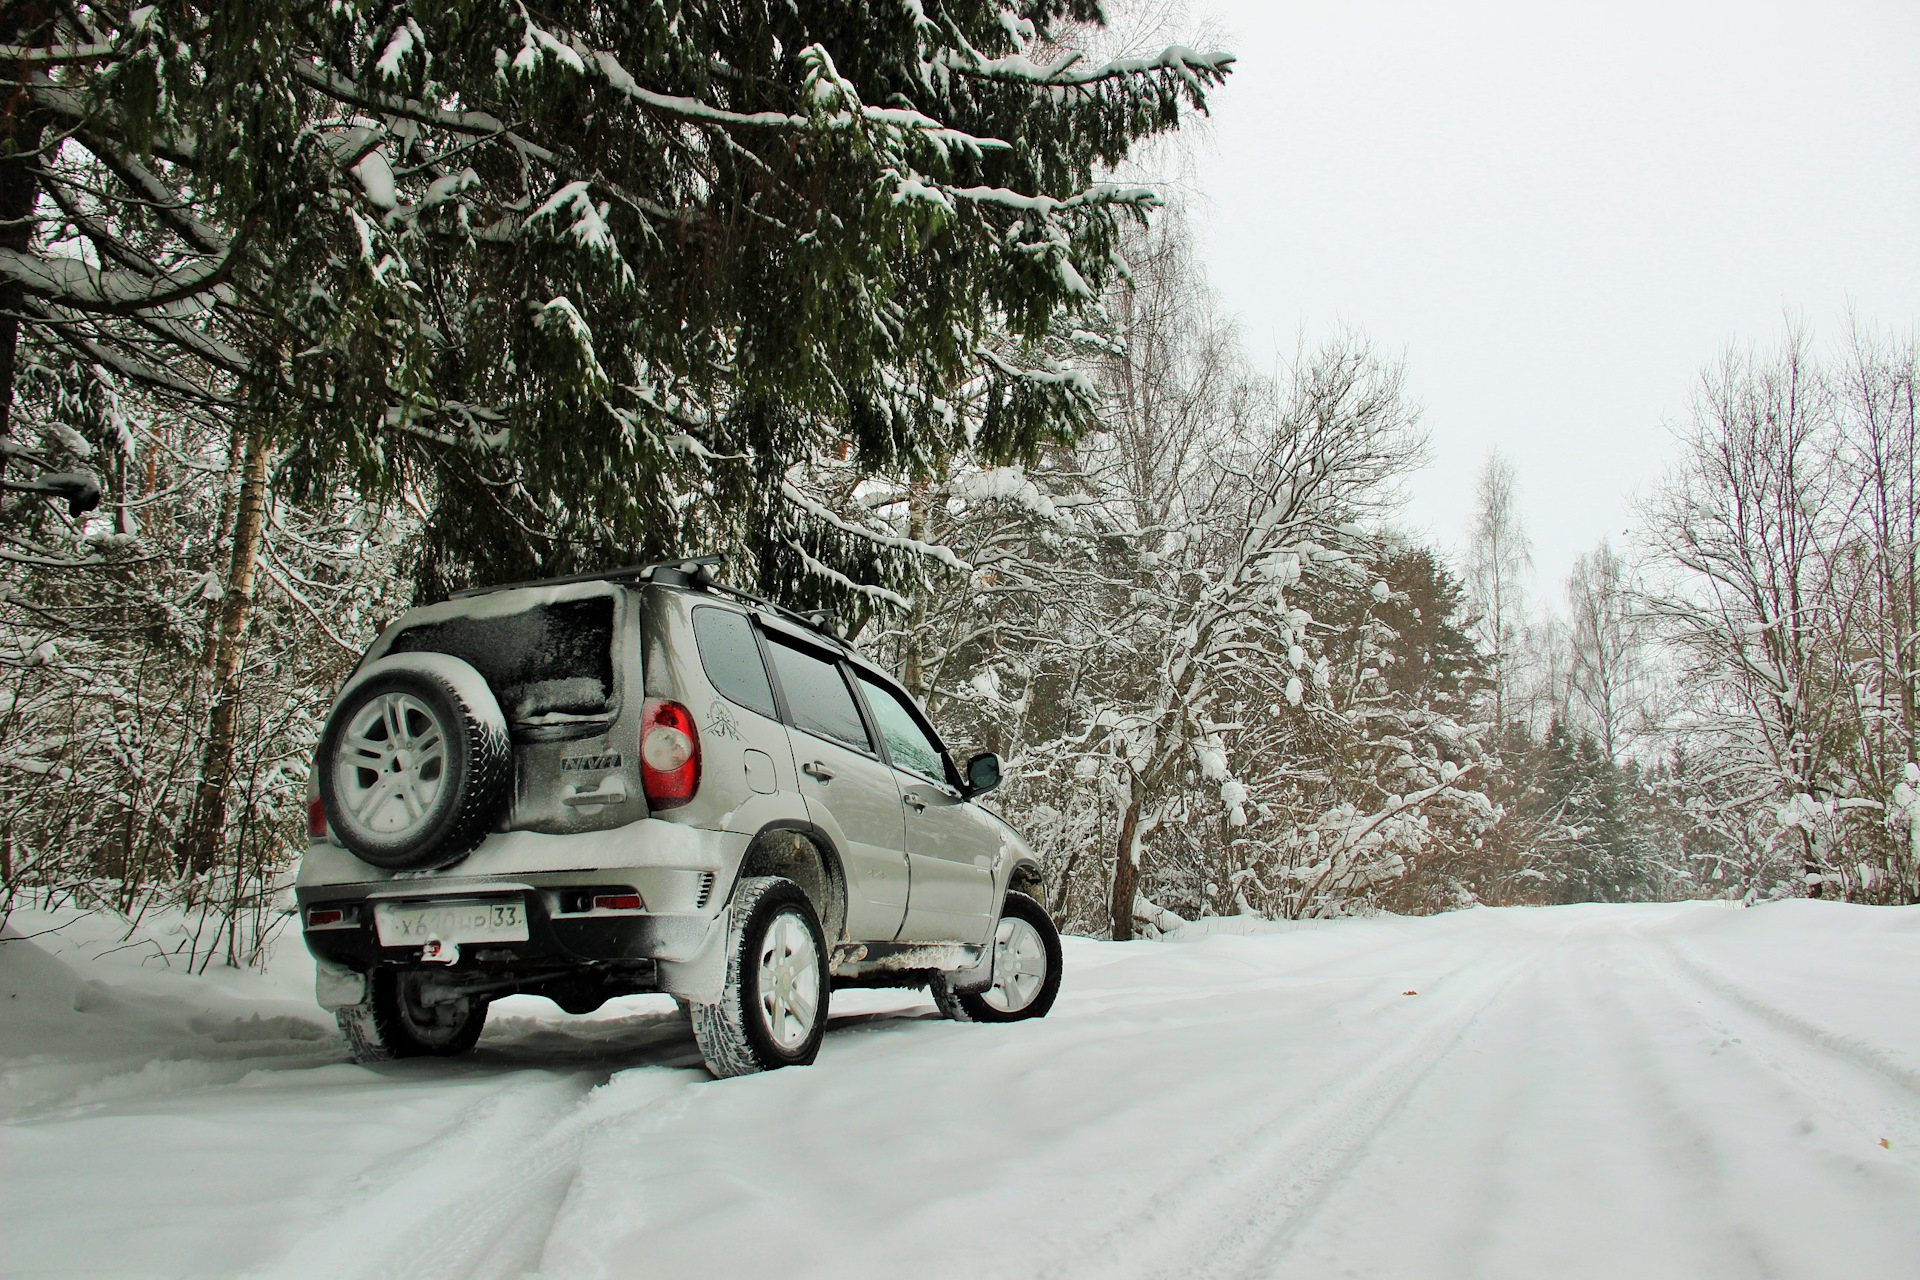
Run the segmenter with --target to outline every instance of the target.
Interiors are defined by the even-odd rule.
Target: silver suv
[[[718,1077],[811,1062],[819,1049],[832,987],[927,986],[949,1018],[1002,1022],[1045,1015],[1061,981],[1059,937],[1039,901],[1039,870],[1026,843],[976,799],[999,783],[998,757],[976,754],[961,771],[922,711],[897,683],[835,636],[819,615],[803,617],[718,582],[715,558],[472,592],[404,614],[377,638],[335,701],[310,776],[308,845],[296,881],[305,940],[318,963],[318,1001],[335,1012],[359,1060],[464,1053],[478,1039],[491,999],[516,992],[542,995],[579,1014],[621,993],[667,992],[686,1006],[706,1064]]]

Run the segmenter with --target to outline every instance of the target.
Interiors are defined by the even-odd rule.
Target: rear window
[[[523,722],[601,716],[613,711],[613,651],[614,599],[608,595],[536,606],[516,615],[460,618],[408,628],[397,637],[388,652],[439,652],[465,660],[484,676],[509,720]]]
[[[717,691],[730,700],[770,718],[776,714],[770,683],[748,620],[744,615],[713,607],[696,607],[692,613],[697,647],[706,673]]]

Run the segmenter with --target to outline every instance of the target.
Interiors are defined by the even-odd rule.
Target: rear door
[[[810,818],[841,846],[848,882],[847,935],[855,941],[890,941],[899,929],[906,908],[909,886],[902,801],[891,772],[870,738],[838,656],[767,627],[762,629],[770,664],[780,691],[801,790]]]
[[[984,942],[998,915],[994,898],[995,864],[1001,843],[997,829],[983,813],[960,796],[957,773],[937,737],[906,693],[868,672],[855,668],[855,677],[887,752],[904,811],[910,883],[906,914],[897,940]]]

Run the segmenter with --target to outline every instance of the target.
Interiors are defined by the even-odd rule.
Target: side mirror
[[[974,755],[966,765],[967,793],[969,797],[981,795],[996,789],[1001,783],[1001,762],[997,755],[991,752]]]

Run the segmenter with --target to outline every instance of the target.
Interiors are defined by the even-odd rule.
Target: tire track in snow
[[[255,1274],[280,1280],[394,1277],[421,1280],[523,1275],[535,1269],[577,1169],[581,1146],[595,1133],[687,1083],[689,1073],[646,1068],[699,1062],[681,1020],[644,1015],[630,1020],[644,1033],[639,1043],[621,1044],[600,1027],[589,1037],[555,1035],[550,1027],[532,1024],[517,1037],[483,1043],[484,1057],[504,1062],[506,1083],[451,1126],[410,1150],[392,1154],[377,1171],[356,1178],[356,1191],[277,1262]],[[517,1067],[521,1060],[548,1062],[569,1057],[586,1069]],[[417,1061],[400,1069],[410,1071],[441,1065]],[[555,1038],[573,1043],[573,1053],[561,1052]],[[622,1078],[655,1083],[637,1089]],[[624,1101],[609,1103],[609,1087]],[[607,1059],[626,1060],[609,1070]]]
[[[436,1222],[464,1221],[476,1172],[500,1166],[512,1168],[524,1150],[538,1144],[543,1133],[581,1105],[599,1080],[589,1073],[516,1072],[461,1113],[456,1122],[411,1148],[384,1153],[372,1167],[353,1178],[322,1219],[276,1261],[255,1274],[284,1278],[313,1277],[317,1280],[395,1273],[388,1260],[396,1250],[416,1248]],[[366,1123],[362,1117],[342,1115],[342,1126]]]
[[[1792,1273],[1780,1269],[1764,1241],[1739,1219],[1736,1190],[1729,1183],[1727,1145],[1722,1131],[1682,1100],[1683,1081],[1674,1073],[1670,1050],[1657,1043],[1648,1009],[1630,1004],[1622,976],[1626,964],[1637,964],[1656,992],[1674,1000],[1667,1014],[1682,1023],[1699,1020],[1698,1008],[1688,1008],[1665,982],[1654,960],[1656,945],[1643,934],[1632,930],[1607,952],[1618,963],[1607,968],[1608,979],[1598,980],[1590,966],[1580,970],[1581,1008],[1606,1014],[1589,1020],[1601,1028],[1593,1037],[1595,1059],[1633,1095],[1620,1119],[1639,1128],[1658,1155],[1654,1157],[1665,1174],[1684,1181],[1691,1190],[1676,1198],[1693,1210],[1664,1224],[1667,1231],[1684,1230],[1698,1269],[1726,1268],[1728,1259],[1740,1259],[1749,1275],[1765,1278]]]
[[[1683,1046],[1657,1035],[1654,1016],[1630,1003],[1625,982],[1588,983],[1588,1003],[1613,1010],[1609,1025],[1629,1039],[1611,1054],[1641,1093],[1632,1113],[1665,1139],[1664,1169],[1684,1177],[1693,1185],[1678,1201],[1694,1207],[1689,1217],[1700,1236],[1717,1242],[1715,1270],[1733,1275],[1735,1263],[1753,1277],[1910,1275],[1911,1246],[1888,1246],[1865,1227],[1876,1220],[1895,1220],[1911,1202],[1912,1166],[1873,1147],[1874,1127],[1860,1122],[1845,1099],[1862,1080],[1887,1085],[1816,1038],[1791,1037],[1803,1059],[1853,1078],[1846,1087],[1804,1079],[1773,1055],[1782,1042],[1756,1046],[1702,1009],[1697,992],[1717,996],[1664,941],[1632,950],[1647,988],[1667,1000],[1666,1016],[1698,1037]],[[1821,1142],[1809,1117],[1789,1127],[1795,1097],[1809,1109],[1857,1130],[1838,1147],[1857,1142],[1858,1156],[1837,1152],[1831,1139]],[[1799,1224],[1803,1216],[1838,1224],[1840,1213],[1856,1213],[1858,1219],[1823,1242],[1810,1240]],[[1697,1052],[1719,1038],[1702,1061]]]
[[[66,1118],[101,1104],[210,1089],[234,1084],[257,1072],[310,1070],[345,1060],[345,1046],[336,1032],[313,1023],[284,1017],[265,1019],[199,1017],[174,1041],[156,1040],[145,1052],[88,1061],[54,1053],[0,1062],[0,1124]]]
[[[1707,1268],[1664,1270],[1657,1249],[1615,1248],[1616,1270],[1552,1264],[1556,1247],[1600,1253],[1606,1247],[1587,1214],[1566,1204],[1563,1189],[1571,1149],[1610,1153],[1587,1168],[1592,1194],[1654,1229],[1679,1227],[1670,1237],[1690,1259],[1700,1253],[1687,1222],[1670,1218],[1659,1196],[1623,1170],[1669,1155],[1669,1125],[1641,1124],[1645,1089],[1623,1057],[1616,1005],[1595,996],[1617,978],[1614,949],[1570,933],[1540,940],[1521,977],[1475,1015],[1477,1026],[1462,1029],[1460,1052],[1437,1056],[1364,1146],[1349,1153],[1338,1176],[1322,1182],[1311,1200],[1278,1225],[1264,1245],[1247,1253],[1228,1271],[1241,1277],[1639,1275],[1670,1277],[1719,1273]],[[1425,1241],[1409,1249],[1405,1237]]]
[[[1887,1139],[1889,1153],[1911,1168],[1920,1162],[1920,1075],[1871,1045],[1837,1033],[1751,996],[1672,944],[1664,942],[1660,961],[1647,960],[1656,977],[1689,1012],[1722,1040],[1723,1047],[1735,1048],[1837,1119],[1858,1131],[1868,1143]],[[1719,1006],[1711,1013],[1702,1007],[1708,1000]]]
[[[1365,1153],[1376,1134],[1389,1123],[1437,1063],[1453,1051],[1528,962],[1523,958],[1499,967],[1450,1000],[1390,1052],[1333,1075],[1344,1080],[1331,1095],[1304,1110],[1273,1116],[1249,1130],[1230,1146],[1180,1170],[1122,1223],[1093,1238],[1073,1241],[1071,1258],[1059,1258],[1035,1271],[1047,1280],[1130,1275],[1144,1279],[1247,1275],[1249,1266],[1283,1249],[1288,1237]],[[1479,961],[1451,971],[1432,992],[1443,993],[1447,981],[1465,976]],[[1370,1041],[1364,1051],[1370,1057],[1378,1041]]]
[[[489,1280],[537,1274],[552,1231],[580,1169],[582,1154],[588,1145],[617,1130],[625,1141],[668,1125],[688,1107],[690,1089],[707,1080],[705,1073],[639,1068],[621,1072],[596,1087],[536,1140],[495,1165],[505,1171],[458,1196],[453,1213],[425,1216],[404,1240],[357,1274],[371,1280]]]
[[[1680,944],[1670,941],[1663,945],[1673,961],[1699,985],[1726,1002],[1736,1005],[1812,1048],[1874,1074],[1920,1100],[1920,1070],[1877,1046],[1832,1030],[1765,1001],[1711,967]]]
[[[1247,1278],[1273,1276],[1301,1233],[1332,1194],[1346,1184],[1351,1174],[1371,1152],[1377,1139],[1442,1063],[1451,1057],[1532,961],[1528,959],[1510,964],[1488,980],[1462,1019],[1430,1028],[1387,1062],[1365,1089],[1353,1110],[1342,1114],[1336,1110],[1318,1130],[1295,1139],[1294,1148],[1301,1151],[1298,1173],[1281,1195],[1265,1202],[1240,1232],[1226,1237],[1217,1260],[1193,1275]],[[1179,1272],[1165,1271],[1168,1280]]]

